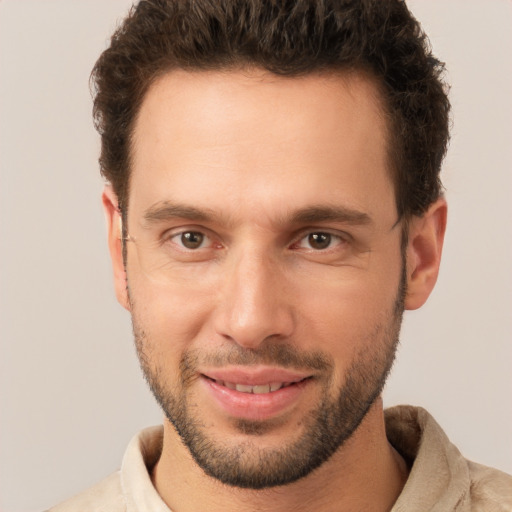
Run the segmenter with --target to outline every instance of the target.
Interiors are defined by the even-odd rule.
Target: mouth
[[[255,385],[251,385],[221,380],[217,379],[213,379],[205,375],[202,376],[214,382],[218,385],[225,387],[231,390],[234,390],[242,393],[257,394],[266,394],[275,392],[287,387],[303,382],[312,377],[306,377],[297,381],[285,382],[273,382]]]
[[[303,400],[314,379],[312,375],[307,375],[291,371],[272,368],[235,368],[231,369],[209,370],[201,374],[201,380],[208,395],[217,409],[232,418],[242,418],[261,421],[282,415],[295,409]]]

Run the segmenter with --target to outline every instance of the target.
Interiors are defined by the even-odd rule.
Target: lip
[[[289,370],[282,368],[277,368],[261,366],[256,366],[249,368],[233,367],[218,369],[206,369],[200,373],[213,380],[222,381],[254,386],[266,384],[272,382],[286,382],[295,383],[303,380],[311,376],[311,374]]]
[[[214,369],[201,372],[200,381],[213,401],[225,413],[232,418],[261,421],[276,417],[289,411],[297,404],[307,388],[312,384],[311,375],[277,368],[256,367],[249,370],[245,368],[232,368]],[[272,392],[260,394],[247,393],[228,388],[216,381],[232,382],[252,386],[264,385],[273,382],[283,382],[291,384]]]

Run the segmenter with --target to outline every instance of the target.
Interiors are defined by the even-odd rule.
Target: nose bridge
[[[270,337],[281,338],[289,336],[293,330],[293,320],[292,309],[286,291],[286,278],[280,264],[267,251],[259,250],[253,246],[249,246],[240,250],[232,256],[226,278],[222,286],[218,307],[217,328],[218,333],[233,340],[240,345],[250,348],[255,348],[262,342]]]

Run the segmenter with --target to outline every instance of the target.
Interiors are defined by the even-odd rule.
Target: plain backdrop
[[[129,315],[115,302],[99,197],[102,187],[97,164],[99,141],[92,125],[88,77],[92,67],[116,25],[129,7],[129,0],[0,0],[0,406],[0,511],[17,512],[40,511],[89,486],[118,468],[127,442],[138,429],[161,421],[161,416],[140,375],[132,341]],[[385,393],[385,404],[411,403],[428,408],[466,457],[512,472],[512,232],[511,228],[512,158],[512,3],[508,0],[415,0],[408,3],[429,35],[436,54],[447,63],[454,114],[453,138],[443,174],[449,206],[449,225],[439,283],[426,306],[419,311],[406,313],[398,359]]]

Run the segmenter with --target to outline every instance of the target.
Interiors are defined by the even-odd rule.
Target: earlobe
[[[426,302],[436,283],[440,264],[447,218],[447,204],[443,197],[432,204],[424,215],[420,217],[413,217],[410,221],[408,230],[409,236],[407,250],[407,292],[405,302],[405,309],[412,310],[419,308]]]
[[[119,302],[125,309],[130,310],[130,304],[128,298],[126,275],[125,267],[123,257],[123,240],[122,217],[119,210],[117,197],[111,185],[106,185],[102,194],[102,202],[107,225],[108,243],[113,270],[116,295]]]

